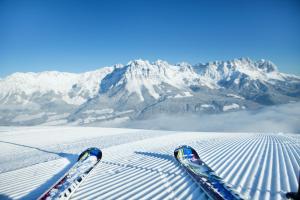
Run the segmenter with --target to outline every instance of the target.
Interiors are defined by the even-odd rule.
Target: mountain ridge
[[[4,113],[0,118],[0,124],[6,125],[13,124],[41,124],[56,120],[64,123],[83,124],[120,118],[125,120],[146,118],[158,113],[171,113],[175,114],[186,113],[216,113],[247,109],[256,109],[263,106],[292,102],[300,100],[300,77],[279,72],[275,64],[270,61],[264,59],[253,61],[249,58],[240,58],[227,61],[216,61],[200,64],[191,65],[187,63],[170,64],[162,59],[152,62],[140,59],[131,61],[124,65],[119,64],[84,73],[74,73],[51,71],[47,71],[39,73],[15,73],[0,80],[0,110]],[[30,120],[26,120],[27,115],[31,116]]]

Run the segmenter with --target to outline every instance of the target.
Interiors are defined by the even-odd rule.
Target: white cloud
[[[132,128],[153,129],[174,130],[193,131],[197,131],[240,132],[281,132],[300,133],[300,103],[292,103],[283,105],[266,107],[256,111],[242,111],[220,114],[190,115],[176,116],[160,115],[147,120],[143,120],[128,122],[119,126],[124,126]]]

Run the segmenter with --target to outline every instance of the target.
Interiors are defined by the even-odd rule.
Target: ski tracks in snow
[[[142,130],[134,131],[130,134],[124,129],[113,129],[112,141],[118,138],[123,142],[111,141],[106,137],[93,135],[93,139],[86,139],[80,143],[77,139],[74,144],[70,141],[61,145],[59,151],[72,149],[72,153],[76,151],[81,152],[83,147],[90,145],[102,148],[103,157],[100,163],[91,173],[74,194],[72,198],[77,200],[84,199],[205,199],[205,195],[194,181],[176,161],[173,156],[173,150],[178,146],[184,144],[193,146],[197,151],[201,159],[207,163],[211,168],[246,199],[282,199],[287,191],[296,191],[300,161],[300,136],[295,134],[213,133],[148,131]],[[6,172],[0,174],[0,196],[5,195],[14,199],[33,199],[39,196],[71,167],[73,160],[62,158],[37,164]],[[14,154],[18,152],[18,148],[14,146]],[[99,133],[107,129],[98,128]],[[10,137],[10,142],[14,143],[14,138]],[[80,144],[76,150],[75,143]],[[20,146],[19,151],[25,148]],[[81,129],[79,134],[84,134]],[[75,126],[72,131],[76,132]],[[7,156],[10,152],[5,152]]]

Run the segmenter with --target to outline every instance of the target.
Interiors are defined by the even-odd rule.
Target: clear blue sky
[[[173,0],[140,0],[134,1],[94,0],[39,0],[35,1],[27,0],[0,0],[0,78],[17,71],[35,71],[54,70],[74,72],[82,72],[117,63],[126,63],[130,60],[139,58],[151,60],[163,59],[173,63],[184,61],[192,63],[231,59],[245,56],[254,59],[266,58],[271,60],[283,71],[300,75],[300,0],[274,0],[270,1],[256,0],[213,0],[209,1]]]

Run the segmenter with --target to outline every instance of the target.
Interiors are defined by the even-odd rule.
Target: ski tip
[[[88,155],[91,156],[96,156],[97,158],[97,160],[101,160],[102,156],[102,152],[99,148],[95,147],[91,147],[87,149],[81,153],[78,157],[78,161],[82,159],[86,156]]]
[[[174,152],[174,156],[178,161],[179,156],[180,158],[185,157],[188,155],[186,154],[193,155],[194,155],[195,158],[199,159],[199,156],[195,149],[194,150],[191,146],[185,145],[181,145],[179,146],[176,148],[175,148]]]

